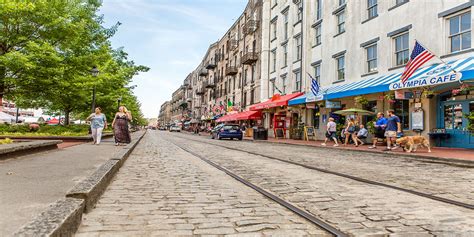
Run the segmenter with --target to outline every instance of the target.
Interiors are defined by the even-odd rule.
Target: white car
[[[181,132],[181,128],[178,126],[171,126],[169,131],[172,132]]]

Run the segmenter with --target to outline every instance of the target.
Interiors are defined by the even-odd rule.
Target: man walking
[[[378,112],[377,115],[377,120],[374,125],[375,131],[374,137],[373,140],[373,145],[367,148],[372,149],[376,149],[376,146],[378,139],[384,139],[385,137],[385,131],[387,124],[387,120],[382,112]]]
[[[330,139],[332,139],[335,143],[333,146],[337,147],[338,145],[339,147],[336,136],[337,129],[337,125],[334,121],[334,118],[330,117],[332,118],[329,118],[329,122],[327,123],[327,127],[326,138],[324,142],[324,143],[320,144],[323,146],[326,146],[327,141]]]
[[[388,110],[387,112],[388,114],[387,125],[385,133],[385,136],[387,140],[387,147],[388,148],[383,151],[395,150],[397,147],[395,141],[397,137],[397,133],[401,133],[401,123],[399,117],[395,115],[393,110]],[[393,149],[391,146],[392,142],[393,144]]]

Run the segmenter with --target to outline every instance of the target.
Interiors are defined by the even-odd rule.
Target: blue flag
[[[315,97],[316,96],[317,96],[319,92],[320,88],[319,82],[315,79],[308,73],[307,73],[308,75],[311,79],[311,91]]]

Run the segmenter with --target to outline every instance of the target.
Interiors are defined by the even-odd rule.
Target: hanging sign
[[[334,108],[335,109],[340,109],[341,107],[341,102],[339,101],[332,101],[326,100],[326,108],[330,109]]]
[[[430,86],[448,83],[458,81],[462,78],[462,74],[458,72],[459,73],[452,73],[442,76],[429,76],[417,78],[408,81],[404,83],[400,82],[398,82],[390,84],[389,89],[392,90],[396,90],[409,88],[413,88],[426,86]]]

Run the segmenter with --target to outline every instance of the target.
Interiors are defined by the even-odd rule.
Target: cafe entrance
[[[444,128],[446,132],[449,136],[444,138],[440,141],[440,145],[443,147],[470,148],[474,148],[474,133],[468,131],[468,120],[465,115],[470,113],[474,111],[474,101],[467,99],[467,96],[458,96],[454,97],[450,95],[446,95],[440,97],[440,105],[439,109],[442,110],[437,114],[439,115],[438,124],[438,128]]]

